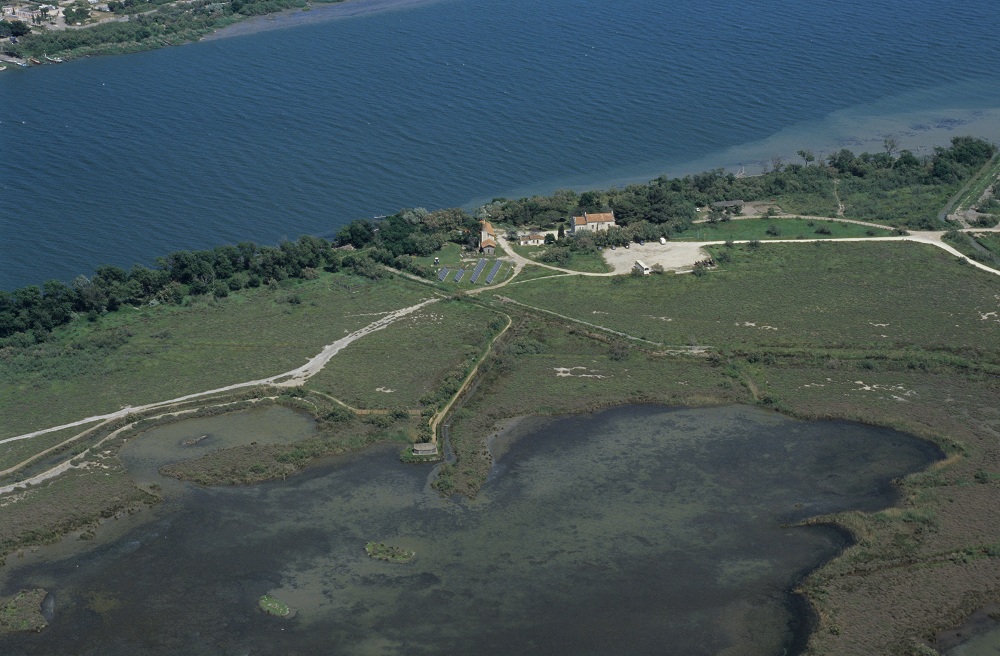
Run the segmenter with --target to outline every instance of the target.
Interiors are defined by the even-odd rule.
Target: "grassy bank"
[[[308,387],[328,394],[358,408],[404,409],[420,409],[436,406],[456,391],[468,368],[482,352],[487,342],[503,324],[497,322],[498,314],[466,301],[450,300],[430,305],[422,312],[409,316],[385,329],[349,346],[308,383]]]
[[[512,246],[518,254],[530,260],[574,271],[600,273],[612,271],[599,252],[566,249],[555,246]]]
[[[430,296],[427,289],[404,281],[372,280],[345,273],[323,274],[314,281],[294,281],[248,290],[220,299],[201,297],[182,306],[165,305],[129,308],[89,321],[81,319],[55,331],[45,343],[23,347],[6,346],[0,359],[0,379],[4,379],[4,394],[0,396],[0,438],[7,437],[101,413],[278,374],[299,366],[337,339],[374,321],[382,313],[408,306]]]
[[[990,186],[997,182],[1000,172],[1000,154],[996,154],[992,158],[972,179],[968,181],[956,199],[952,211],[956,213],[976,206],[979,200]]]

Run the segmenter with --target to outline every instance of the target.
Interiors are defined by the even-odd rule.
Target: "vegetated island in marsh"
[[[805,580],[800,588],[819,617],[807,653],[907,653],[1000,594],[1000,527],[992,520],[1000,478],[1000,456],[995,449],[1000,383],[1000,285],[997,278],[932,245],[900,242],[753,243],[712,246],[712,265],[691,276],[567,275],[536,264],[493,281],[438,281],[437,266],[474,267],[497,258],[477,252],[482,218],[511,233],[557,225],[582,212],[613,210],[620,226],[606,232],[565,238],[535,248],[590,256],[606,245],[684,234],[719,201],[764,199],[789,211],[796,198],[774,193],[795,176],[821,181],[827,203],[850,175],[855,188],[888,184],[894,191],[854,206],[843,201],[843,215],[874,222],[865,207],[887,213],[910,186],[945,198],[982,170],[996,149],[983,142],[958,137],[951,148],[912,163],[906,155],[833,157],[745,179],[716,172],[613,190],[493,202],[475,212],[406,210],[380,221],[355,221],[330,242],[310,237],[272,247],[243,244],[167,255],[153,268],[100,267],[92,278],[0,293],[0,441],[104,414],[85,426],[2,443],[17,448],[0,475],[0,489],[51,471],[53,462],[72,464],[64,473],[6,493],[0,548],[6,555],[74,533],[98,538],[100,521],[159,500],[157,489],[138,489],[115,454],[122,444],[159,424],[277,402],[316,417],[317,435],[293,444],[258,444],[213,451],[163,469],[166,475],[207,484],[241,484],[290,476],[318,458],[383,442],[435,442],[447,423],[454,459],[442,466],[433,486],[444,494],[476,495],[493,462],[485,441],[514,416],[587,411],[623,403],[647,402],[672,405],[753,404],[803,418],[844,418],[895,428],[932,440],[949,455],[943,463],[898,482],[902,504],[891,510],[816,518],[849,529],[857,543]],[[884,223],[888,228],[933,226],[939,207],[927,204]],[[345,335],[352,338],[316,372],[281,376]]]
[[[287,604],[279,599],[269,594],[262,595],[258,602],[259,607],[266,613],[277,617],[288,617],[291,611]]]
[[[369,541],[364,548],[369,557],[376,559],[394,563],[407,563],[412,561],[416,553],[395,545],[390,545],[379,542]]]
[[[43,630],[48,624],[40,609],[47,594],[46,590],[38,588],[30,590],[22,590],[0,607],[0,634],[24,632],[37,632]]]

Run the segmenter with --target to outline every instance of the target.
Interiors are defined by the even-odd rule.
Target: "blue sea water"
[[[199,43],[128,56],[104,57],[0,73],[0,290],[90,272],[99,264],[149,263],[170,250],[207,247],[247,239],[268,243],[305,234],[331,235],[348,221],[413,206],[446,207],[567,188],[599,187],[722,166],[757,173],[760,161],[776,153],[791,161],[799,148],[878,150],[887,135],[922,153],[960,133],[1000,140],[1000,15],[993,0],[943,4],[929,0],[793,2],[789,0],[622,0],[612,3],[589,0],[353,0],[271,20],[261,19]]]

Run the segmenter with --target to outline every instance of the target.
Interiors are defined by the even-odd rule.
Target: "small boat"
[[[29,58],[28,61],[29,61],[33,64],[38,65],[42,64],[41,63],[38,59],[34,58]]]
[[[6,70],[7,67],[6,66],[0,65],[0,71]]]
[[[14,62],[17,66],[22,67],[28,67],[29,65],[28,63],[21,61],[23,62]]]
[[[64,61],[62,58],[56,57],[49,57],[46,53],[44,56],[46,60],[56,63],[61,63]]]

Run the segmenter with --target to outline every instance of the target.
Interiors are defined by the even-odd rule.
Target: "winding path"
[[[127,406],[115,412],[88,417],[77,421],[0,440],[0,444],[22,440],[65,429],[100,421],[105,421],[122,418],[132,413],[152,410],[199,398],[210,396],[239,389],[263,385],[274,385],[284,387],[298,386],[321,370],[331,358],[351,343],[369,334],[387,327],[395,321],[441,299],[432,298],[412,306],[391,312],[378,320],[324,347],[320,353],[312,358],[305,364],[293,370],[268,377],[230,385],[206,391],[186,395],[169,400],[151,403],[138,406]]]
[[[434,297],[411,306],[394,311],[326,346],[318,354],[296,369],[268,377],[229,385],[168,400],[136,406],[127,406],[115,412],[91,416],[72,422],[0,440],[0,445],[97,422],[108,422],[125,417],[133,413],[166,408],[187,401],[260,385],[287,387],[299,386],[316,374],[341,350],[356,340],[387,327],[397,320],[441,299]],[[500,284],[481,287],[467,293],[474,294],[495,290],[512,282],[526,265],[531,264],[566,275],[601,277],[620,275],[631,271],[633,258],[646,257],[650,258],[670,254],[674,260],[668,268],[676,270],[691,266],[709,255],[703,250],[705,246],[722,245],[725,241],[653,243],[637,247],[626,255],[620,254],[612,263],[615,270],[607,273],[582,272],[532,261],[515,252],[503,236],[498,235],[497,240],[514,263],[514,273]],[[882,237],[764,240],[738,240],[731,243],[788,243],[906,241],[931,245],[940,248],[973,266],[991,274],[1000,276],[1000,271],[973,260],[943,241],[944,231],[921,231],[905,235]],[[495,342],[512,325],[509,315],[507,326],[495,336],[456,394],[443,410],[435,414],[430,421],[435,441],[437,426],[469,383]],[[68,460],[23,481],[0,487],[0,495],[51,478],[76,466]],[[820,217],[799,217],[795,218],[812,218],[886,228],[880,225],[848,219],[836,219]],[[998,227],[973,229],[964,232],[1000,232]],[[67,441],[77,440],[81,433]],[[594,324],[593,328],[608,329]],[[502,297],[503,301],[514,302]]]

